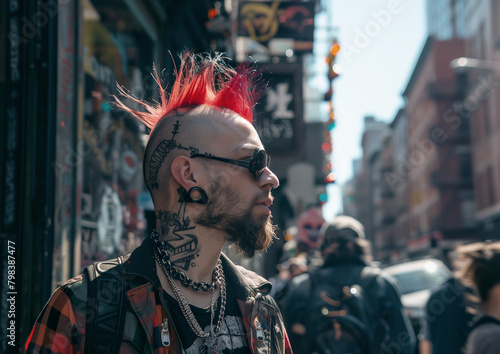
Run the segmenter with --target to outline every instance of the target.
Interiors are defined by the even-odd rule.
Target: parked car
[[[425,307],[433,289],[435,289],[441,285],[453,275],[446,265],[438,259],[430,258],[408,261],[384,267],[385,271],[394,277],[399,285],[402,295],[401,300],[405,311],[412,323],[414,329],[417,336],[425,319]]]

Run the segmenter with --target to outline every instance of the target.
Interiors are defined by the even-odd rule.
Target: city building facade
[[[355,199],[356,205],[349,205],[345,210],[357,214],[367,227],[367,235],[373,238],[376,257],[385,262],[431,254],[443,258],[455,245],[479,240],[498,239],[500,234],[500,84],[500,5],[498,1],[460,0],[427,1],[427,22],[429,35],[403,94],[407,105],[398,112],[390,126],[391,132],[369,150],[366,136],[369,132],[367,127],[362,142],[363,150],[362,167],[350,182],[355,188],[345,187],[344,204]],[[472,59],[462,66],[458,65],[460,56]],[[391,207],[397,210],[393,215]]]
[[[478,64],[458,73],[466,76],[467,80],[465,97],[459,108],[463,113],[469,117],[471,135],[475,206],[475,219],[478,235],[482,239],[498,239],[500,234],[500,83],[500,3],[495,0],[476,1],[468,0],[466,10],[467,22],[466,57],[479,60]]]
[[[397,113],[390,125],[392,130],[393,158],[391,170],[387,170],[384,174],[385,180],[390,190],[393,194],[393,207],[396,213],[394,222],[395,226],[394,233],[393,249],[391,252],[391,261],[395,261],[400,259],[404,259],[408,257],[406,249],[406,239],[409,232],[408,210],[409,192],[408,172],[406,163],[408,160],[408,121],[406,109],[402,108]]]
[[[387,263],[391,258],[391,254],[395,248],[395,220],[397,213],[394,201],[394,193],[386,177],[394,168],[394,148],[393,133],[389,126],[385,134],[381,138],[381,149],[379,153],[374,155],[372,159],[372,168],[373,202],[374,206],[373,211],[373,226],[374,240],[373,245],[375,258]]]
[[[406,112],[408,117],[408,158],[407,162],[409,191],[408,213],[409,217],[409,231],[406,250],[410,256],[424,255],[431,253],[441,256],[459,242],[475,239],[474,226],[472,220],[473,190],[469,132],[469,126],[467,120],[453,112],[453,106],[462,99],[459,81],[449,64],[452,59],[463,55],[466,43],[460,39],[440,41],[429,36],[404,93],[407,100]]]
[[[365,126],[361,144],[363,153],[360,173],[356,177],[356,189],[357,193],[356,198],[359,220],[365,226],[365,235],[370,241],[374,241],[374,207],[375,209],[374,201],[376,182],[378,174],[375,169],[377,165],[375,163],[380,152],[381,154],[383,138],[387,133],[388,128],[386,123],[377,120],[372,116],[368,116],[364,118]]]

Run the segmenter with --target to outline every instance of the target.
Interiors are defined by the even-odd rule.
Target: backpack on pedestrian
[[[339,279],[325,279],[319,276],[317,272],[310,273],[309,290],[309,304],[305,311],[306,318],[304,324],[306,332],[303,342],[306,346],[299,352],[342,354],[368,354],[380,352],[379,346],[388,332],[387,327],[383,325],[384,311],[373,300],[378,294],[369,293],[368,289],[372,288],[376,293],[376,280],[379,274],[375,268],[364,267],[357,278],[358,282],[354,283],[345,282],[340,274]]]

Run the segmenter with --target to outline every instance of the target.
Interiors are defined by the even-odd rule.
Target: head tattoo
[[[208,55],[196,55],[187,52],[181,55],[182,61],[174,82],[169,93],[162,86],[157,70],[153,67],[153,77],[159,88],[159,102],[148,103],[133,96],[123,86],[118,86],[118,91],[124,98],[136,103],[144,109],[141,111],[132,109],[116,96],[114,98],[117,105],[137,118],[151,130],[150,138],[146,149],[144,163],[144,173],[146,184],[150,191],[161,189],[160,175],[164,178],[168,178],[170,171],[165,171],[162,175],[160,170],[164,162],[169,156],[172,150],[187,150],[192,155],[198,153],[198,147],[188,146],[183,146],[176,136],[182,123],[182,117],[189,111],[198,106],[217,107],[233,111],[248,121],[252,122],[252,111],[260,95],[263,91],[263,87],[256,84],[258,73],[247,65],[240,65],[234,69],[225,64],[221,55],[219,54],[212,57]],[[164,137],[163,122],[162,118],[171,116],[179,117],[170,138]],[[158,141],[154,133],[155,126],[161,130],[162,140]]]
[[[172,151],[176,151],[193,156],[199,153],[200,146],[192,146],[188,135],[182,134],[183,126],[190,128],[193,124],[188,122],[186,113],[199,106],[204,106],[230,110],[252,124],[253,108],[265,87],[256,83],[260,74],[248,65],[239,65],[234,69],[224,63],[221,55],[210,56],[184,53],[175,81],[168,92],[163,86],[155,66],[152,75],[159,88],[159,100],[151,103],[139,99],[128,92],[124,87],[118,86],[118,90],[124,99],[132,101],[141,107],[141,111],[130,108],[120,98],[114,97],[117,105],[137,118],[149,128],[151,132],[144,158],[145,181],[154,199],[154,195],[162,197],[165,195],[162,185],[170,172],[165,167],[165,161],[174,157]],[[230,215],[221,219],[221,228],[229,234],[229,238],[248,256],[253,256],[254,251],[266,248],[271,241],[274,234],[273,227],[269,220],[254,220],[242,223],[240,214]],[[183,222],[180,214],[158,209],[157,215],[161,225],[161,236],[165,238],[168,250],[174,253],[179,250],[169,248],[171,240],[167,237],[176,237],[176,242],[195,245],[198,237],[191,232],[193,228],[187,219]],[[186,269],[190,266],[190,262],[198,250],[194,246],[189,249],[182,248],[182,252],[177,252],[174,262],[176,266]],[[221,217],[218,213],[218,209],[212,210],[210,205],[208,212],[210,221]],[[245,216],[249,212],[242,209],[241,214]],[[211,225],[206,221],[206,227],[220,227]],[[187,205],[180,200],[182,209]],[[189,230],[189,235],[179,232]],[[210,113],[205,116],[210,120]],[[238,238],[234,235],[242,235]]]

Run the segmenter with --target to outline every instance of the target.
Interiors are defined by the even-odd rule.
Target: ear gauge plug
[[[202,188],[198,187],[193,187],[188,191],[186,192],[184,188],[180,194],[179,202],[189,202],[201,204],[207,204],[208,200],[208,198],[207,194]]]

